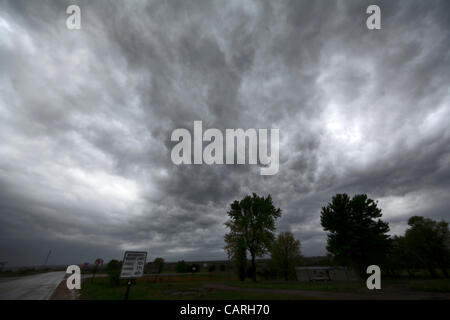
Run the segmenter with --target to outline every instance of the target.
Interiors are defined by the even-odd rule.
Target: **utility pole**
[[[44,262],[43,267],[45,267],[48,261],[49,257],[51,254],[51,250],[49,250],[49,251]]]

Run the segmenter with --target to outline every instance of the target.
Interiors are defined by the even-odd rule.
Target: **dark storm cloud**
[[[450,32],[449,1],[376,1],[382,12],[382,30],[370,31],[365,27],[366,9],[373,1],[164,1],[3,1],[0,7],[0,134],[4,141],[0,148],[0,260],[9,260],[11,264],[39,264],[49,249],[53,249],[53,263],[85,262],[97,257],[120,258],[124,249],[147,249],[151,259],[160,255],[170,260],[223,258],[226,213],[230,202],[252,192],[271,195],[284,214],[277,224],[279,232],[290,230],[300,239],[306,256],[325,253],[325,235],[319,223],[320,210],[337,192],[364,193],[378,200],[393,233],[403,233],[408,216],[418,214],[448,221],[450,204],[447,196],[450,182],[450,106]],[[170,160],[172,130],[183,127],[193,132],[193,120],[203,120],[203,128],[280,128],[280,170],[275,176],[260,176],[256,166],[174,166]],[[70,4],[81,5],[83,27],[78,31],[67,31],[65,8]]]

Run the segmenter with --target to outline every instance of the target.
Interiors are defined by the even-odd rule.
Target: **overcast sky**
[[[0,261],[9,261],[9,265],[42,264],[49,249],[53,250],[48,264],[92,262],[96,257],[122,259],[124,249],[148,250],[148,261],[160,255],[169,261],[225,258],[223,238],[229,203],[252,192],[272,195],[275,205],[283,209],[276,231],[291,231],[300,240],[304,256],[326,254],[326,234],[320,226],[320,211],[336,193],[364,193],[378,201],[392,234],[403,234],[409,216],[418,215],[450,221],[450,1],[231,1],[187,0],[129,1],[11,1],[0,2]],[[171,160],[171,132],[177,128],[193,129],[193,120],[202,120],[204,128],[280,128],[280,169],[275,176],[261,176],[257,165],[174,165]],[[81,6],[81,30],[66,29],[66,9],[71,3]],[[366,8],[373,3],[381,7],[381,30],[366,29]]]

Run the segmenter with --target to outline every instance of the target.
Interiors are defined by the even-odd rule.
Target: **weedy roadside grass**
[[[200,300],[204,299],[221,300],[235,299],[239,300],[266,299],[275,300],[280,299],[284,300],[299,299],[315,299],[313,291],[319,291],[333,293],[339,298],[339,293],[367,294],[368,290],[365,281],[343,281],[307,282],[276,280],[260,280],[256,283],[249,279],[243,282],[233,277],[218,273],[219,274],[206,274],[152,275],[137,279],[136,284],[132,285],[129,295],[129,300]],[[450,292],[450,279],[394,279],[388,278],[382,280],[383,289],[399,292],[434,292],[445,293]],[[112,285],[107,277],[93,279],[94,281],[83,281],[80,299],[119,300],[124,299],[126,288],[126,280],[120,280],[120,285]],[[304,291],[300,296],[297,291]],[[311,296],[308,296],[307,291],[311,291]]]
[[[175,281],[159,282],[147,281],[145,278],[137,280],[135,285],[132,285],[129,294],[129,300],[203,300],[207,299],[218,300],[228,300],[232,299],[243,300],[251,300],[255,299],[260,300],[275,300],[280,299],[284,300],[299,299],[295,294],[279,294],[267,292],[255,292],[235,291],[207,288],[203,286],[208,280],[194,280],[186,279],[184,282],[177,278]],[[81,299],[85,299],[94,300],[98,299],[103,300],[123,300],[125,295],[126,287],[125,281],[118,286],[113,286],[108,283],[107,279],[95,279],[93,283],[89,281],[83,282],[81,292]]]
[[[450,279],[428,279],[426,280],[416,280],[409,283],[408,288],[416,291],[437,292],[450,293]]]
[[[250,280],[247,280],[243,282],[234,280],[227,283],[230,285],[245,288],[279,289],[288,290],[298,290],[319,291],[338,292],[357,293],[368,290],[367,289],[365,282],[359,281],[331,281],[309,282],[301,282],[293,280],[291,281],[264,281],[254,282]]]

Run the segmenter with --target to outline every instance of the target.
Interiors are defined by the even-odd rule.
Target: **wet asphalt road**
[[[10,280],[4,279],[4,281],[0,282],[0,300],[46,300],[50,298],[53,292],[60,282],[64,279],[65,275],[64,270],[59,272],[52,272],[17,278],[13,278]]]

